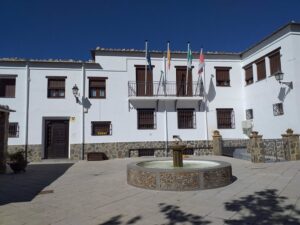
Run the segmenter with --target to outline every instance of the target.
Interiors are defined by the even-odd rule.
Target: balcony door
[[[136,66],[136,96],[153,96],[153,78],[152,71],[148,70],[147,69],[147,73],[145,73],[145,66]]]
[[[192,96],[192,73],[190,69],[187,75],[187,68],[185,67],[177,67],[176,70],[176,90],[177,96]]]

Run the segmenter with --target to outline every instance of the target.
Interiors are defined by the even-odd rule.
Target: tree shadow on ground
[[[294,205],[286,204],[287,197],[278,196],[278,190],[274,189],[267,189],[265,190],[256,192],[253,194],[242,197],[240,199],[225,203],[225,209],[229,211],[237,212],[237,218],[224,220],[225,224],[232,225],[257,224],[264,225],[293,225],[300,224],[300,211],[296,209]]]
[[[122,215],[118,215],[113,217],[112,218],[105,222],[98,225],[122,225],[120,224],[129,225],[134,224],[140,220],[141,220],[142,217],[140,216],[133,217],[133,218],[124,223],[123,223],[121,219],[122,219]]]
[[[30,201],[38,194],[47,186],[53,182],[66,172],[73,164],[71,163],[57,163],[53,164],[31,164],[27,166],[25,173],[12,174],[4,174],[0,176],[0,206],[6,204],[16,202],[25,202]],[[51,194],[51,191],[47,192]]]
[[[203,217],[196,215],[188,213],[183,212],[180,208],[179,206],[173,205],[168,205],[164,203],[160,203],[159,205],[160,209],[160,212],[164,214],[166,219],[168,219],[168,223],[164,223],[168,225],[173,225],[178,224],[187,223],[187,222],[194,225],[205,225],[210,223],[212,222],[203,219]]]

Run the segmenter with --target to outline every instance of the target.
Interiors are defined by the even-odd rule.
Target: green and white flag
[[[187,66],[190,70],[192,67],[192,58],[193,60],[192,52],[190,48],[190,46],[188,42],[188,46],[187,59]]]

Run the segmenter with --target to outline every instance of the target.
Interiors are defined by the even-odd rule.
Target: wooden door
[[[190,69],[187,77],[187,71],[186,67],[182,67],[184,68],[177,68],[176,71],[176,84],[177,96],[192,96],[192,74]]]
[[[46,120],[45,123],[46,134],[45,143],[45,158],[68,158],[69,128],[69,121],[67,120]]]
[[[153,80],[152,71],[148,70],[147,69],[147,74],[145,74],[145,67],[137,67],[136,70],[136,96],[152,96],[153,94]]]

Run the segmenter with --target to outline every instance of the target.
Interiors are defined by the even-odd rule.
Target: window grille
[[[233,109],[217,109],[217,123],[218,129],[231,129],[235,128],[235,118]]]
[[[247,109],[246,112],[246,119],[248,120],[253,119],[253,109]]]
[[[95,121],[91,122],[92,127],[91,131],[92,129],[92,136],[97,136],[112,135],[112,125],[110,121]]]
[[[191,129],[196,128],[196,121],[195,110],[193,109],[177,109],[178,123],[178,128],[181,129]]]
[[[138,151],[138,155],[139,157],[146,156],[154,156],[154,149],[139,149]]]
[[[276,103],[278,104],[273,104],[273,112],[274,116],[284,115],[282,114],[284,114],[283,105],[282,103]]]
[[[137,114],[138,129],[156,129],[156,114],[154,109],[137,109]]]
[[[15,123],[9,123],[9,126],[8,137],[19,137],[19,127],[18,123],[14,122]]]

